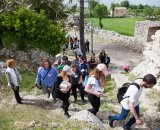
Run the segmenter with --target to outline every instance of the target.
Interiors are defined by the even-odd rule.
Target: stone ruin
[[[155,75],[158,79],[159,82],[160,80],[160,29],[156,31],[154,35],[150,36],[151,35],[147,35],[149,36],[148,38],[145,36],[141,38],[146,40],[148,39],[150,40],[149,44],[148,42],[146,42],[146,46],[143,53],[145,57],[145,61],[141,61],[143,62],[141,63],[135,68],[131,71],[131,73],[137,76],[143,76],[150,73]],[[149,34],[153,33],[155,30],[154,28]],[[160,90],[160,88],[156,88]]]
[[[146,46],[151,43],[152,43],[154,39],[152,39],[152,35],[154,35],[156,31],[160,29],[160,21],[138,21],[140,22],[136,22],[135,31],[134,40],[134,44],[139,47],[139,48],[143,53],[143,51],[145,47]]]

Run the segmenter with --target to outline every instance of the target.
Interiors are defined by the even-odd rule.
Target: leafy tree
[[[144,9],[144,6],[141,4],[139,4],[138,7],[138,9]]]
[[[62,5],[63,0],[28,0],[29,4],[31,4],[31,7],[29,8],[36,10],[36,12],[40,13],[41,8],[42,9],[45,10],[45,13],[49,19],[51,19],[56,22],[60,19],[64,19],[63,18],[65,15],[64,8],[63,3]]]
[[[107,6],[103,4],[100,4],[96,5],[96,7],[94,9],[96,17],[99,18],[99,25],[101,29],[103,26],[101,20],[102,22],[102,18],[106,17],[107,13]]]
[[[130,5],[128,0],[125,0],[121,2],[121,6],[124,7],[129,8]]]
[[[153,15],[156,16],[160,16],[160,8],[154,8]]]
[[[64,33],[59,25],[54,25],[52,21],[47,18],[44,11],[42,10],[41,9],[39,14],[29,9],[26,9],[21,7],[14,11],[9,11],[5,17],[1,13],[0,17],[0,21],[2,21],[1,27],[0,30],[3,29],[3,37],[2,35],[3,42],[5,47],[15,48],[17,50],[25,50],[23,51],[33,48],[38,48],[50,54],[54,55],[60,51],[60,47],[65,41],[65,33]]]
[[[154,9],[150,6],[149,5],[145,5],[143,12],[144,16],[149,16],[153,15],[153,13]]]
[[[88,1],[90,13],[90,17],[92,17],[93,14],[94,16],[94,8],[95,8],[97,4],[98,4],[100,3],[95,0],[90,0]]]

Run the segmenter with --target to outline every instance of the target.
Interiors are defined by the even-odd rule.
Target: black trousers
[[[62,107],[64,111],[65,114],[68,113],[69,103],[70,91],[66,93],[62,93],[59,89],[56,88],[54,91],[54,95],[61,100],[62,100],[63,104],[62,102]]]
[[[89,111],[95,115],[97,115],[95,114],[99,111],[100,105],[100,97],[96,97],[95,95],[89,94],[88,97],[88,99],[91,104],[93,108],[88,110]]]
[[[81,99],[84,100],[84,86],[83,88],[82,84],[72,84],[72,93],[74,97],[75,100],[77,100],[77,87],[80,93]]]
[[[12,89],[14,93],[15,98],[17,102],[21,102],[21,98],[19,94],[19,86],[17,86],[16,89],[16,91],[13,87]]]

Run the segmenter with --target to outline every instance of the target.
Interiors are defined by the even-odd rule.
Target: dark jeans
[[[70,91],[66,93],[62,93],[59,89],[56,88],[54,91],[54,95],[56,95],[56,97],[63,101],[62,106],[63,109],[65,114],[68,113],[69,103]]]
[[[100,97],[96,97],[95,95],[89,94],[88,97],[88,99],[91,104],[93,108],[88,110],[89,111],[95,115],[97,115],[95,114],[99,111],[100,105]]]
[[[77,100],[77,87],[80,93],[81,99],[84,100],[84,86],[83,88],[82,84],[72,84],[72,93],[74,97],[75,100]]]
[[[131,110],[127,110],[122,107],[121,113],[117,115],[111,116],[110,120],[112,121],[117,120],[121,120],[121,121],[126,119],[128,115],[128,114],[130,111]],[[130,128],[134,123],[135,125],[136,121],[134,117],[134,116],[128,121],[129,122],[125,124],[125,127]],[[139,106],[138,104],[135,108],[137,114],[140,118],[139,110]]]
[[[21,102],[21,98],[19,94],[19,86],[15,87],[18,88],[16,90],[12,88],[12,89],[14,93],[15,98],[17,102],[17,103]]]

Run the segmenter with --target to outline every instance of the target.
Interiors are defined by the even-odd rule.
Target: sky
[[[154,5],[155,6],[159,6],[160,8],[160,0],[129,0],[130,4],[135,4],[136,5],[141,4],[145,5],[146,4],[153,6]],[[114,3],[119,3],[124,0],[99,0],[99,2],[105,4],[109,7],[111,6],[109,5],[113,2]],[[73,0],[76,4],[77,2],[78,1],[80,0]],[[65,0],[66,3],[68,0]]]

